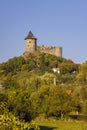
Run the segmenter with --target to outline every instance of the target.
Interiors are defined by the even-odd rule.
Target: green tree
[[[18,88],[19,86],[19,85],[16,80],[15,77],[13,77],[11,73],[9,73],[6,78],[6,80],[5,80],[3,85],[5,89],[7,89]]]
[[[86,84],[87,82],[87,61],[84,62],[84,63],[79,66],[79,73],[78,73],[76,78],[79,85],[80,84]]]
[[[1,65],[0,69],[3,70],[5,75],[7,75],[9,73],[15,74],[19,72],[20,70],[21,72],[21,68],[24,63],[25,65],[25,61],[24,58],[20,56],[21,57],[15,57],[11,59],[8,60],[8,62],[1,64]]]
[[[35,130],[39,130],[39,128],[36,124],[32,122],[33,123],[26,123],[22,121],[19,120],[17,116],[16,118],[12,113],[8,113],[6,114],[0,115],[0,129],[5,130],[31,130],[31,129]]]
[[[32,114],[33,112],[31,107],[30,96],[31,91],[28,90],[30,89],[23,91],[19,89],[20,90],[13,90],[8,93],[8,107],[9,111],[13,113],[17,116],[19,117],[19,119],[27,121],[31,121],[32,117]]]
[[[38,90],[38,91],[31,94],[31,99],[32,107],[33,107],[36,114],[43,114],[43,113],[47,115],[45,116],[55,116],[60,117],[62,118],[65,114],[71,110],[71,107],[69,107],[70,105],[70,98],[64,90],[58,86],[59,87],[52,86],[48,87],[50,86],[44,86],[42,87]]]
[[[82,112],[86,117],[87,115],[87,101],[86,99],[83,103],[82,108]]]

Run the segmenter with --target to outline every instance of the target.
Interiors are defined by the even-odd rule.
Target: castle
[[[32,53],[36,51],[41,52],[42,52],[54,55],[58,57],[62,57],[62,47],[57,47],[47,46],[41,45],[43,46],[37,46],[37,38],[35,38],[35,37],[31,31],[30,31],[25,39],[26,45],[26,51],[24,52],[28,52]]]

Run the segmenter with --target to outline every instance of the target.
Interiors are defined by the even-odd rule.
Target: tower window
[[[31,43],[31,41],[28,42]]]

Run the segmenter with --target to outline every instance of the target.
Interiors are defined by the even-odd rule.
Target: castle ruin
[[[43,46],[37,46],[37,38],[35,38],[35,37],[32,33],[31,31],[30,31],[25,39],[26,43],[26,51],[24,52],[28,52],[32,53],[36,51],[41,52],[42,52],[54,55],[58,57],[62,57],[62,47],[57,47],[47,46],[41,45]]]

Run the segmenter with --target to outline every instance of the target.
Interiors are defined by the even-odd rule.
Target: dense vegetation
[[[26,58],[21,56],[19,57],[15,57],[11,59],[10,59],[6,62],[0,64],[0,126],[2,123],[2,130],[4,130],[4,118],[6,118],[5,123],[7,123],[6,127],[10,130],[10,127],[14,126],[13,130],[17,128],[20,129],[20,128],[24,130],[27,129],[31,129],[28,127],[32,126],[31,127],[33,126],[27,123],[30,122],[34,119],[38,117],[38,119],[41,118],[50,118],[52,117],[58,119],[86,119],[87,117],[87,61],[82,64],[76,64],[72,61],[64,58],[60,58],[49,54],[41,53],[35,52],[37,53],[29,53]],[[60,73],[55,72],[55,74],[52,69],[54,68],[60,68]],[[35,127],[38,127],[34,125],[35,129],[40,129]]]

